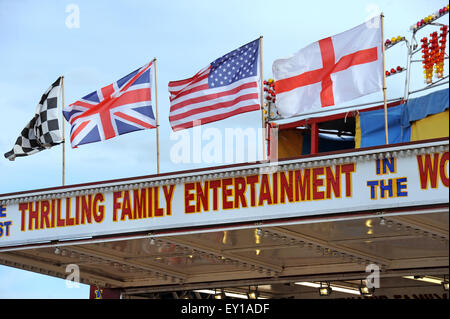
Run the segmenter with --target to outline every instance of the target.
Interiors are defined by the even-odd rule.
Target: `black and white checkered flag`
[[[42,150],[50,148],[55,145],[62,143],[61,131],[59,127],[58,110],[58,101],[61,85],[62,77],[59,77],[47,90],[43,95],[36,109],[36,112],[34,117],[22,131],[15,144],[12,150],[4,154],[6,158],[13,161],[17,156],[27,156],[38,152]]]

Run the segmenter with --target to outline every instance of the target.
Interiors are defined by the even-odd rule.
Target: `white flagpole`
[[[154,73],[155,101],[155,109],[156,129],[156,134],[157,154],[157,174],[161,173],[160,172],[160,161],[159,140],[159,126],[158,105],[158,101],[157,80],[157,69],[156,58],[154,58],[152,62],[154,63]]]
[[[66,185],[65,184],[65,126],[63,112],[65,105],[65,101],[64,82],[64,76],[61,77],[62,97],[61,115],[61,119],[62,139],[62,186]]]
[[[264,87],[263,66],[263,36],[260,36],[259,40],[260,60],[260,78],[261,76],[260,83],[260,96],[261,109],[262,131],[262,142],[263,160],[265,161],[267,158],[265,140],[266,136],[265,129],[266,128],[264,114]]]
[[[385,131],[385,144],[389,144],[388,129],[388,115],[387,104],[386,87],[386,83],[385,62],[385,55],[384,34],[384,13],[381,13],[381,43],[382,47],[383,67],[383,85],[384,105],[384,111]]]

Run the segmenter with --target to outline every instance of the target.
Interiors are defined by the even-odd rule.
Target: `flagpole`
[[[65,126],[63,112],[65,105],[65,101],[64,82],[64,76],[62,76],[62,80],[61,84],[62,88],[62,103],[61,116],[62,136],[62,186],[66,185],[65,184]]]
[[[260,56],[260,78],[261,76],[260,83],[260,91],[261,109],[262,131],[262,142],[263,160],[265,161],[267,158],[266,150],[265,145],[265,139],[266,137],[265,130],[264,107],[264,87],[263,66],[263,36],[260,36],[259,40]]]
[[[159,125],[158,106],[158,100],[157,81],[157,69],[156,58],[154,58],[152,62],[154,63],[154,67],[155,89],[155,97],[156,125],[156,134],[157,154],[157,174],[161,173],[160,172],[160,161],[159,142]]]
[[[384,13],[381,13],[381,39],[382,51],[382,55],[383,61],[382,59],[383,69],[382,71],[383,75],[383,85],[384,105],[384,112],[385,132],[385,144],[389,144],[388,131],[388,119],[387,104],[386,87],[386,83],[385,62],[385,55],[384,34]]]

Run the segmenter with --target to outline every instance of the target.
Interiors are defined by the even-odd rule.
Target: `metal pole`
[[[260,36],[259,40],[260,60],[260,78],[261,76],[260,83],[260,96],[261,109],[262,131],[262,142],[263,160],[266,160],[267,158],[265,143],[266,136],[265,129],[266,128],[264,114],[264,87],[263,66],[263,36]]]
[[[385,55],[384,34],[384,15],[385,14],[381,13],[381,42],[382,48],[383,64],[383,86],[384,106],[384,112],[385,132],[385,144],[389,144],[388,129],[388,121],[387,106],[386,87],[386,83],[385,62]]]
[[[158,99],[157,80],[157,69],[156,58],[154,58],[153,63],[154,63],[154,67],[155,91],[155,97],[156,125],[156,134],[157,154],[157,174],[161,173],[160,172],[160,160],[159,141],[159,124],[158,105]]]
[[[61,115],[62,143],[62,186],[66,185],[65,184],[65,126],[63,112],[65,105],[65,101],[64,82],[64,76],[61,77],[62,95],[62,100]]]

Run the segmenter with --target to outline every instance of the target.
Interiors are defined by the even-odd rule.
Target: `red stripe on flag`
[[[156,127],[148,123],[137,119],[137,118],[129,116],[128,115],[121,112],[116,112],[113,114],[124,119],[142,126],[149,129],[154,128]]]
[[[195,79],[191,80],[188,84],[189,85],[185,85],[183,88],[176,91],[172,90],[171,91],[169,87],[169,91],[171,95],[176,95],[182,92],[184,92],[183,90],[186,88],[191,86],[199,82],[200,82],[205,79],[208,78],[209,74],[210,73],[207,73],[203,75],[198,77]],[[181,85],[176,85],[178,86],[172,86],[174,87],[178,87]]]
[[[327,75],[322,79],[321,83],[322,89],[320,94],[321,102],[322,106],[329,106],[334,105],[333,84],[331,77],[331,73],[335,65],[335,59],[334,48],[333,43],[331,37],[329,37],[319,41],[319,45],[321,53],[323,69],[327,72]]]
[[[232,100],[211,105],[210,105],[203,107],[190,110],[183,113],[177,114],[178,115],[169,116],[169,121],[174,121],[193,115],[209,111],[225,108],[231,107],[238,103],[246,100],[257,99],[258,99],[258,93],[250,93],[252,94],[248,94],[236,97],[234,100]]]
[[[91,108],[96,106],[97,104],[98,103],[92,104],[81,101],[77,101],[73,103],[68,106],[74,106],[72,105],[85,107],[90,109]]]
[[[152,62],[150,62],[149,65],[139,72],[133,77],[120,89],[120,92],[123,92],[127,90],[138,78],[152,66]]]
[[[107,86],[102,88],[101,91],[104,100],[110,98],[111,94],[113,94],[115,92],[113,84],[111,84]]]
[[[170,97],[170,101],[172,101],[183,96],[204,90],[209,88],[209,87],[207,83],[206,84],[200,85],[191,89],[184,91],[178,91],[175,95],[174,97]]]
[[[378,52],[377,47],[372,47],[374,48],[365,49],[345,56],[340,59],[337,63],[333,71],[334,72],[338,72],[347,69],[352,66],[357,65],[373,62],[377,61],[378,57]]]
[[[297,88],[309,85],[316,83],[326,75],[326,73],[322,68],[317,70],[309,71],[296,76],[284,79],[277,80],[275,86],[276,94],[279,94],[287,92]]]
[[[77,138],[76,137],[80,132],[81,131],[89,124],[89,121],[84,121],[86,122],[81,123],[78,127],[71,135],[70,140],[72,144],[73,139]]]
[[[201,125],[221,120],[225,119],[229,117],[243,113],[260,110],[260,105],[258,104],[253,104],[255,105],[251,105],[234,110],[230,112],[216,115],[198,120],[198,125]],[[177,125],[172,127],[173,131],[176,131],[189,128],[194,127],[194,123],[197,123],[197,121],[190,121],[185,123]]]
[[[190,99],[178,103],[171,106],[171,111],[174,111],[188,105],[204,102],[218,98],[222,97],[239,93],[242,90],[249,88],[253,88],[257,87],[257,83],[255,82],[249,82],[227,91],[223,91],[218,93],[210,94]]]
[[[151,88],[146,88],[142,89],[139,89],[125,92],[117,98],[111,100],[109,106],[111,108],[117,107],[123,105],[137,103],[146,101],[151,102],[150,89]]]
[[[210,66],[205,70],[203,70],[197,73],[197,74],[190,78],[176,81],[173,81],[169,82],[168,86],[171,87],[175,87],[183,85],[186,85],[195,80],[199,80],[197,79],[202,76],[207,72],[206,75],[206,77],[209,73],[209,69],[211,68]]]
[[[279,94],[287,92],[300,87],[309,85],[320,82],[330,71],[322,68],[315,70],[306,72],[289,78],[281,79],[276,81],[276,93]],[[348,55],[341,58],[331,70],[331,73],[337,72],[345,70],[354,65],[356,65],[373,62],[378,59],[377,52],[377,46],[369,49],[365,49]]]
[[[76,119],[90,116],[97,113],[101,113],[103,109],[106,110],[123,105],[141,102],[147,101],[151,102],[150,99],[150,88],[145,88],[143,89],[138,89],[130,91],[125,92],[117,98],[106,99],[99,103],[95,106],[76,117]],[[73,105],[79,105],[76,101]]]
[[[99,114],[104,134],[105,139],[109,139],[114,137],[116,136],[114,128],[112,122],[110,114],[110,110],[102,108],[99,112]]]

